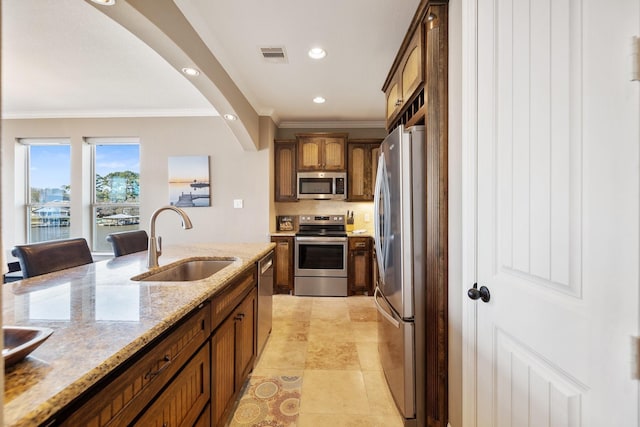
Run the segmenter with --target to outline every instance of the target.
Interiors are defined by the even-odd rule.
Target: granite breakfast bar
[[[13,326],[31,326],[53,328],[53,334],[24,360],[5,370],[4,426],[27,426],[57,424],[56,415],[85,395],[94,386],[125,365],[143,349],[193,312],[219,294],[227,291],[236,278],[251,269],[259,259],[273,249],[274,243],[259,243],[199,244],[166,246],[160,259],[160,271],[184,259],[202,259],[209,258],[234,259],[230,265],[207,279],[188,282],[169,282],[135,281],[130,278],[146,273],[146,251],[3,285],[3,324]]]

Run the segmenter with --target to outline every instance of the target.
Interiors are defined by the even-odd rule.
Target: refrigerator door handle
[[[378,302],[378,297],[380,293],[379,288],[377,285],[374,294],[374,301],[378,311],[384,317],[395,327],[398,328],[400,327],[400,322],[397,320],[382,307]]]
[[[383,252],[382,243],[384,232],[379,228],[385,225],[380,222],[385,220],[380,217],[380,198],[382,190],[382,182],[385,168],[384,167],[384,156],[381,152],[378,164],[374,194],[374,242],[379,273],[381,278],[384,279],[385,267],[384,263],[385,259]]]

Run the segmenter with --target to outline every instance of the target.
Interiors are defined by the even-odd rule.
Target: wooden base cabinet
[[[99,385],[83,403],[79,408],[68,408],[70,413],[59,425],[68,426],[114,426],[129,425],[137,420],[145,420],[138,425],[155,425],[150,420],[168,419],[172,420],[168,425],[175,426],[192,425],[208,402],[210,393],[209,380],[209,345],[207,341],[210,334],[210,304],[203,304],[196,312],[177,326],[165,336],[140,352],[140,356],[108,383]],[[179,398],[184,391],[188,393],[189,399]],[[64,414],[60,414],[58,420],[64,419]],[[55,419],[51,424],[58,425]],[[163,408],[168,405],[166,413]]]
[[[155,426],[159,427],[170,426],[182,427],[193,426],[198,420],[202,410],[207,406],[210,397],[209,344],[207,343],[185,367],[171,383],[137,421],[135,425],[140,427]]]
[[[293,293],[294,285],[294,237],[290,236],[272,236],[271,241],[276,243],[274,262],[274,293]]]
[[[348,242],[348,287],[349,295],[359,294],[364,294],[373,295],[372,276],[372,239],[369,237],[349,237]]]
[[[257,265],[243,271],[220,292],[204,303],[161,336],[140,351],[120,368],[87,392],[85,397],[61,411],[48,421],[46,425],[107,427],[129,425],[143,426],[198,427],[223,426],[254,364],[256,356],[257,290]]]
[[[212,347],[211,364],[211,381],[213,393],[212,399],[211,426],[224,426],[232,408],[235,400],[238,396],[244,382],[252,369],[256,354],[255,326],[257,310],[257,291],[255,287],[242,301],[237,307],[226,319],[214,333],[211,342]]]

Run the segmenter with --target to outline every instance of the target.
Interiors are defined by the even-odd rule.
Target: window
[[[139,229],[139,186],[140,152],[137,140],[117,138],[87,138],[86,141],[92,145],[93,181],[93,250],[99,252],[108,252],[112,250],[110,245],[106,240],[106,236],[111,233]]]
[[[28,193],[26,198],[27,230],[27,241],[31,243],[68,238],[70,234],[70,225],[71,221],[70,206],[71,190],[70,181],[70,146],[68,140],[50,139],[20,140],[20,143],[27,145],[27,187]]]

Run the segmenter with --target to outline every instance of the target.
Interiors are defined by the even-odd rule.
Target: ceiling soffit
[[[121,25],[148,45],[179,71],[184,67],[192,67],[200,70],[200,76],[190,78],[192,83],[214,107],[221,114],[234,114],[239,120],[225,121],[244,149],[254,151],[259,148],[259,116],[215,57],[202,41],[196,32],[172,0],[130,0],[126,2],[118,2],[113,6],[106,7],[97,5],[86,0],[90,4]]]

